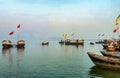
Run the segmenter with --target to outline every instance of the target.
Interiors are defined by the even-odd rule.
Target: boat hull
[[[3,48],[10,48],[14,46],[11,44],[2,44]]]
[[[65,42],[65,45],[84,45],[84,42]]]
[[[59,44],[64,44],[66,42],[61,42],[60,40]]]
[[[94,43],[92,42],[90,42],[90,45],[94,45]]]
[[[95,65],[99,66],[100,67],[114,70],[120,70],[120,60],[118,59],[107,57],[99,55],[92,53],[88,53],[88,55]]]
[[[42,42],[42,45],[49,45],[49,42]]]
[[[19,48],[24,48],[25,46],[25,44],[17,44],[16,47]]]
[[[120,52],[113,52],[115,51],[111,52],[100,51],[103,56],[107,56],[116,58],[120,58]]]

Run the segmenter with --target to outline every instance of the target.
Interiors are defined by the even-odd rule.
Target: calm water
[[[115,71],[103,69],[96,67],[89,58],[87,54],[88,51],[94,52],[100,54],[99,50],[102,50],[102,46],[97,44],[93,45],[90,45],[89,42],[85,42],[85,45],[76,47],[77,46],[69,46],[61,45],[56,41],[51,41],[49,45],[50,46],[43,46],[39,43],[32,43],[30,44],[26,43],[26,47],[23,49],[12,48],[10,49],[2,49],[2,45],[0,48],[1,48],[0,57],[0,78],[114,78],[119,78],[120,76],[120,71]]]

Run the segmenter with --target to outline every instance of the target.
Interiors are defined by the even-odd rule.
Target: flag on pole
[[[9,35],[13,35],[15,33],[13,31],[9,33]]]
[[[120,21],[120,15],[119,15],[116,20],[116,25],[118,23],[119,25]]]
[[[20,27],[20,24],[18,24],[17,28],[19,31]]]
[[[67,34],[63,37],[66,39],[68,38]]]

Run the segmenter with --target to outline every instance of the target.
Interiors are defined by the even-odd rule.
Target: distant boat
[[[106,44],[107,40],[105,39],[106,40],[101,40],[94,43],[98,44]]]
[[[66,41],[63,40],[59,41],[59,44],[64,44],[65,42]]]
[[[79,40],[77,39],[73,41],[70,41],[68,38],[65,42],[65,45],[84,45],[84,40],[82,39]]]
[[[23,40],[18,40],[16,46],[18,48],[24,48],[25,46],[25,41]]]
[[[3,40],[2,43],[3,48],[9,48],[13,47],[13,45],[11,41],[9,40]]]
[[[92,42],[90,42],[90,45],[94,45],[94,43]]]
[[[100,51],[102,55],[112,57],[116,58],[120,58],[120,52],[114,51],[109,52],[105,51]]]
[[[49,45],[49,42],[45,41],[47,42],[42,42],[42,45]]]
[[[120,70],[120,59],[116,58],[108,57],[96,54],[88,52],[87,55],[88,53],[88,55],[95,65],[103,68],[111,69],[116,70]]]

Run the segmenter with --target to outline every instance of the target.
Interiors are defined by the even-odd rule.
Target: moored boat
[[[97,54],[89,52],[87,53],[90,58],[95,65],[100,67],[114,70],[120,70],[120,59],[116,58],[108,57]]]
[[[18,40],[16,46],[18,48],[24,48],[25,46],[25,41],[23,40]]]
[[[13,45],[11,41],[9,40],[3,40],[2,43],[3,48],[9,48],[13,47]]]
[[[59,44],[64,44],[65,42],[66,41],[63,40],[59,41]]]
[[[78,39],[74,41],[67,40],[65,43],[65,45],[84,45],[84,40],[82,39],[78,40]]]
[[[94,45],[94,43],[92,42],[90,42],[90,45]]]
[[[108,41],[106,39],[105,40],[101,40],[94,43],[98,44],[104,44]]]
[[[49,42],[47,40],[46,42],[42,42],[42,45],[49,45]]]
[[[112,57],[116,58],[120,58],[120,52],[114,51],[108,52],[104,51],[100,51],[102,55]]]

